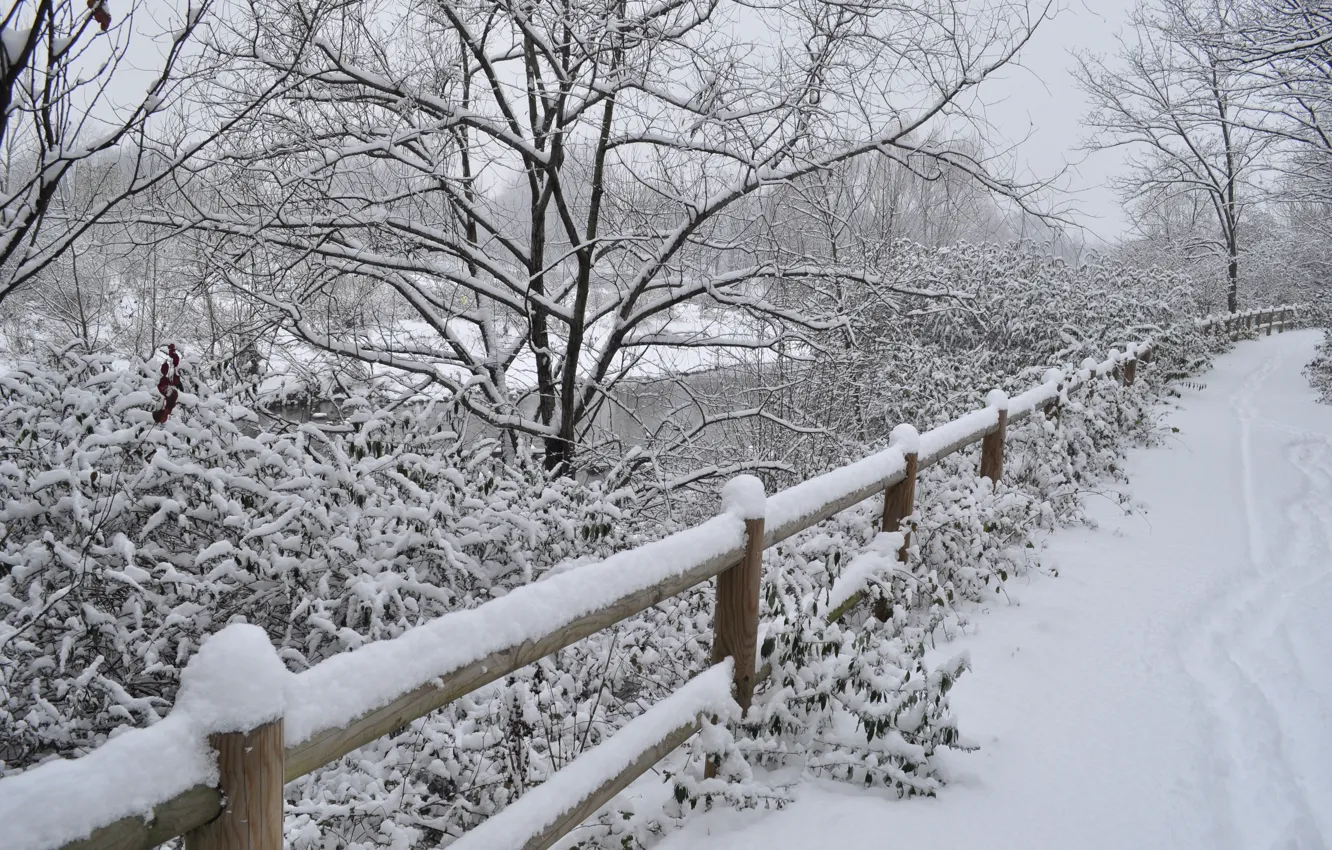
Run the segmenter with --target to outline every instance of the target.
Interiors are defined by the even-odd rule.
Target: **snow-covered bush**
[[[1304,371],[1311,384],[1319,393],[1322,400],[1328,403],[1332,403],[1332,331],[1328,331],[1317,348],[1314,359],[1307,364]]]
[[[13,771],[48,755],[86,750],[118,726],[151,724],[170,706],[180,669],[204,636],[234,620],[263,625],[293,670],[371,640],[386,638],[447,611],[474,605],[569,558],[603,555],[632,542],[615,499],[568,481],[548,479],[531,463],[501,464],[487,442],[463,443],[427,410],[386,414],[361,399],[342,434],[304,425],[279,433],[258,431],[254,414],[194,381],[196,363],[182,364],[183,386],[173,410],[155,390],[160,375],[149,364],[123,364],[71,347],[42,364],[27,364],[0,376],[0,742],[0,768]]]
[[[892,427],[904,421],[924,430],[984,404],[985,393],[996,387],[1013,393],[1039,382],[1046,369],[1104,357],[1106,350],[1170,332],[1163,358],[1181,376],[1204,367],[1210,344],[1188,326],[1195,315],[1195,282],[1183,275],[1155,268],[1145,269],[1093,255],[1076,265],[1052,256],[1045,247],[1026,243],[962,244],[941,248],[899,242],[877,259],[873,274],[902,286],[938,294],[932,298],[903,295],[890,300],[851,288],[846,297],[860,305],[846,324],[813,337],[815,350],[804,367],[755,366],[747,400],[802,428],[799,432],[768,421],[730,423],[727,441],[716,448],[711,461],[719,466],[765,458],[780,460],[788,469],[763,473],[771,486],[783,486],[856,459],[884,444]]]
[[[959,634],[975,606],[993,600],[1009,578],[1040,567],[1041,533],[1081,518],[1082,495],[1121,475],[1126,446],[1152,438],[1154,423],[1150,405],[1161,384],[1146,378],[1131,388],[1103,381],[1060,406],[1057,416],[1036,415],[1009,431],[1005,476],[997,488],[977,475],[977,449],[952,455],[921,474],[906,563],[895,559],[901,537],[877,533],[878,505],[860,506],[774,548],[763,588],[764,658],[773,668],[773,680],[745,724],[752,739],[741,743],[751,757],[771,766],[792,766],[868,785],[881,784],[901,795],[934,794],[942,784],[934,757],[940,747],[967,748],[946,700],[950,687],[969,665],[964,655],[931,667],[924,663],[925,651]],[[847,595],[840,587],[851,575],[868,576],[865,601],[834,621]]]
[[[123,365],[72,350],[0,377],[1,452],[0,645],[6,770],[96,744],[116,725],[152,723],[170,703],[179,668],[202,636],[240,617],[264,626],[293,670],[453,609],[474,605],[559,565],[602,556],[670,526],[635,525],[624,494],[548,477],[522,458],[505,464],[490,443],[460,440],[438,412],[349,399],[346,429],[303,425],[267,432],[248,411],[190,377],[208,373],[206,364],[184,363],[185,384],[171,416],[155,424],[157,370],[146,364]],[[908,562],[883,558],[868,580],[869,600],[829,623],[830,594],[850,563],[883,545],[873,505],[850,510],[768,552],[763,593],[763,655],[771,673],[745,723],[710,727],[694,748],[665,763],[660,806],[617,800],[576,836],[586,847],[647,847],[678,818],[708,805],[782,805],[786,792],[755,767],[781,766],[886,787],[899,794],[934,794],[944,781],[935,757],[942,747],[968,747],[948,702],[949,689],[967,667],[965,656],[928,664],[925,653],[965,628],[974,606],[1001,597],[1007,578],[1040,567],[1040,532],[1080,519],[1080,496],[1120,474],[1124,447],[1153,433],[1152,404],[1176,377],[1204,363],[1208,345],[1187,322],[1172,326],[1167,293],[1145,310],[1126,295],[1120,307],[1077,314],[1079,276],[1073,275],[1057,334],[1030,317],[1040,299],[1014,304],[994,294],[993,315],[1003,331],[960,331],[928,313],[887,322],[846,358],[846,376],[818,373],[836,443],[804,464],[813,473],[876,448],[899,418],[928,427],[976,405],[992,385],[1018,390],[1041,379],[1045,366],[1103,354],[1105,345],[1165,333],[1155,362],[1130,389],[1105,382],[1010,430],[1004,480],[997,489],[975,477],[976,449],[946,459],[922,474]],[[447,845],[688,680],[710,659],[713,593],[707,586],[685,593],[490,685],[288,786],[287,841],[294,848]],[[873,415],[863,431],[835,431],[849,421],[848,386]],[[699,772],[705,755],[725,768],[713,779]],[[1015,290],[1029,266],[1008,267]],[[712,500],[694,504],[695,513],[716,511]],[[972,270],[990,255],[977,248]]]

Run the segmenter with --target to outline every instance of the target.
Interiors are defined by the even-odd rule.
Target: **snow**
[[[5,64],[11,66],[17,64],[27,43],[31,33],[31,28],[15,28],[11,27],[0,29],[0,45],[3,49]]]
[[[1008,411],[1009,405],[1009,398],[1006,392],[1001,389],[997,388],[992,390],[987,394],[986,401],[986,406],[998,410]]]
[[[721,495],[723,510],[745,520],[753,520],[764,519],[766,515],[766,497],[763,482],[754,475],[745,474],[735,476],[722,488]]]
[[[284,711],[285,693],[293,677],[283,664],[263,629],[251,624],[234,623],[205,639],[182,673],[180,686],[173,712],[186,712],[202,733],[246,731],[281,717]]]
[[[146,814],[154,806],[200,783],[216,784],[216,766],[204,738],[187,714],[175,712],[151,727],[119,735],[78,759],[57,759],[0,781],[0,820],[5,850],[47,850],[87,836],[95,829],[130,815]]]
[[[998,424],[998,409],[991,407],[987,407],[971,412],[928,431],[920,437],[920,455],[923,465],[950,451],[948,450],[955,445],[977,439]]]
[[[904,543],[904,535],[899,532],[879,532],[869,545],[851,560],[834,582],[829,591],[826,610],[835,611],[854,596],[868,590],[871,579],[890,572],[898,566],[897,554]]]
[[[881,484],[905,473],[905,461],[902,451],[895,445],[855,462],[807,480],[777,493],[767,499],[767,528],[780,529],[819,512],[826,505]]]
[[[1051,370],[1046,373],[1044,382],[1011,399],[1008,406],[1010,420],[1027,415],[1032,411],[1050,402],[1060,398],[1063,375],[1059,370]]]
[[[579,757],[541,785],[531,790],[501,812],[465,834],[450,846],[451,850],[491,850],[495,848],[519,848],[590,796],[597,789],[620,774],[642,754],[661,742],[671,733],[704,713],[730,717],[739,711],[731,696],[733,661],[727,659],[697,676],[684,686],[617,731],[614,736]]]
[[[209,733],[244,731],[282,716],[286,689],[292,677],[281,662],[264,631],[256,626],[235,622],[205,640],[185,668],[177,700],[168,717],[150,727],[122,733],[78,759],[57,759],[0,781],[0,823],[4,823],[4,850],[43,850],[88,836],[93,830],[127,816],[143,814],[196,784],[217,784],[216,763],[206,741]]]
[[[1332,642],[1327,614],[1332,608],[1332,406],[1319,405],[1301,373],[1322,333],[1298,330],[1243,344],[1217,359],[1201,390],[1183,390],[1182,406],[1166,423],[1180,429],[1161,447],[1131,451],[1127,466],[1132,497],[1145,503],[1146,512],[1125,515],[1110,499],[1091,499],[1087,506],[1102,527],[1059,531],[1048,540],[1058,578],[1037,575],[1008,585],[1013,601],[974,616],[975,633],[938,648],[939,657],[969,650],[975,668],[950,692],[962,732],[982,745],[978,752],[947,754],[951,783],[936,799],[897,800],[893,795],[824,782],[799,785],[794,804],[775,812],[719,810],[700,816],[658,846],[663,850],[799,850],[835,843],[846,850],[879,850],[885,843],[957,850],[1120,850],[1131,847],[1225,850],[1260,847],[1323,848],[1332,842]]]
[[[369,711],[382,707],[393,699],[457,671],[492,654],[553,633],[629,594],[658,585],[726,553],[738,558],[743,554],[744,526],[739,517],[728,513],[689,529],[629,551],[555,575],[546,580],[520,587],[477,608],[449,614],[409,630],[395,639],[371,643],[353,651],[338,654],[297,675],[288,696],[285,732],[288,747],[299,744],[322,730],[344,726]]]
[[[905,422],[894,427],[890,434],[889,445],[897,448],[905,455],[918,454],[920,445],[920,435],[915,427]]]

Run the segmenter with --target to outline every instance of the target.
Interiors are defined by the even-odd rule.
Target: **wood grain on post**
[[[998,412],[998,420],[996,429],[983,438],[980,465],[980,476],[987,478],[997,485],[1002,477],[1004,458],[1004,447],[1008,412],[1006,408],[1000,408]]]
[[[283,850],[283,805],[284,759],[283,720],[279,720],[262,725],[248,732],[218,733],[209,736],[209,743],[217,755],[224,807],[217,818],[185,835],[185,850]]]
[[[910,542],[910,528],[903,528],[903,521],[914,512],[915,490],[917,474],[918,458],[917,453],[904,454],[906,470],[906,474],[903,480],[885,491],[884,506],[881,529],[886,532],[902,531],[903,535],[903,544],[898,554],[899,561],[906,562],[906,550]]]
[[[751,705],[755,682],[760,593],[764,544],[764,519],[746,519],[746,550],[743,559],[737,564],[718,575],[717,581],[712,658],[714,664],[728,657],[734,659],[734,688],[736,702],[746,711]]]

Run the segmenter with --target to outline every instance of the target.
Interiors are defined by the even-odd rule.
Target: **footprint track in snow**
[[[1230,847],[1327,848],[1316,808],[1292,758],[1302,744],[1275,683],[1275,672],[1284,683],[1301,683],[1304,668],[1285,623],[1292,601],[1327,577],[1317,566],[1332,549],[1332,528],[1314,506],[1332,504],[1332,438],[1289,428],[1256,413],[1254,399],[1287,358],[1280,350],[1268,354],[1228,400],[1238,425],[1237,449],[1247,552],[1246,562],[1183,628],[1178,661],[1196,687],[1210,737],[1224,747],[1224,753],[1212,753],[1211,763],[1227,790],[1231,805],[1225,827]],[[1282,508],[1279,528],[1267,528],[1261,510],[1254,457],[1254,431],[1279,431],[1288,442],[1282,448],[1283,461],[1299,471],[1302,491]],[[1239,835],[1238,823],[1267,825],[1263,834]],[[1305,687],[1304,691],[1317,702],[1317,695]],[[1237,822],[1235,813],[1249,811]]]

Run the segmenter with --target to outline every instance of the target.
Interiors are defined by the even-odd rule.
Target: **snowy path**
[[[954,693],[963,732],[983,745],[975,754],[949,754],[953,783],[937,800],[902,801],[828,782],[802,786],[796,803],[782,812],[715,812],[698,818],[661,845],[666,850],[758,850],[948,848],[1175,848],[1307,850],[1332,846],[1332,407],[1317,404],[1301,372],[1321,334],[1305,330],[1241,344],[1204,377],[1205,389],[1188,392],[1168,423],[1181,429],[1167,447],[1136,451],[1129,462],[1133,497],[1148,506],[1147,514],[1124,517],[1107,500],[1097,508],[1101,529],[1061,531],[1050,543],[1060,578],[1036,577],[1012,590],[1018,604],[975,617],[976,633],[947,648],[971,650],[974,667]]]

